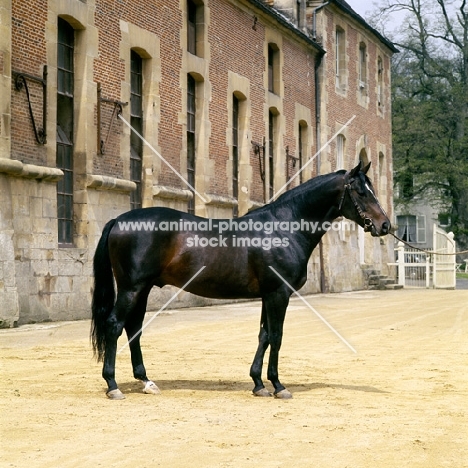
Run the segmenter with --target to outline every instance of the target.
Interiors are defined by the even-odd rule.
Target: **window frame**
[[[141,135],[143,135],[143,58],[134,50],[130,50],[130,121],[132,127]],[[142,185],[143,163],[143,145],[142,141],[135,132],[131,132],[130,141],[130,178],[136,185],[136,190],[130,193],[130,209],[142,208]]]
[[[186,131],[187,143],[187,182],[193,187],[195,187],[196,161],[196,133],[195,135],[196,127],[196,80],[192,75],[188,74],[187,77],[187,127]],[[187,212],[195,215],[195,194],[192,188],[188,187],[191,192],[192,190],[193,197],[188,200],[187,207]]]
[[[239,123],[239,116],[240,100],[233,93],[232,106],[232,175],[232,195],[235,200],[239,201],[239,130],[240,132]],[[238,205],[233,205],[233,218],[237,218],[239,214]]]
[[[74,123],[74,82],[75,66],[74,62],[75,46],[75,29],[64,19],[58,16],[57,25],[57,115],[56,167],[64,172],[64,177],[57,182],[57,231],[59,247],[74,247],[74,242]]]

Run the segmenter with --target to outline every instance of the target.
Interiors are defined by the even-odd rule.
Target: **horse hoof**
[[[272,395],[266,388],[262,388],[262,389],[255,391],[253,391],[253,395],[260,397],[271,397]]]
[[[286,389],[284,389],[274,394],[274,397],[280,399],[290,399],[294,396]]]
[[[114,389],[107,392],[106,395],[109,399],[114,400],[120,400],[125,399],[125,395],[118,389]]]
[[[146,383],[145,381],[145,386],[143,390],[144,393],[147,394],[159,394],[161,393],[159,389],[155,383],[151,381],[147,381]]]

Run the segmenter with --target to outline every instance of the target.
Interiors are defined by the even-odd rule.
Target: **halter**
[[[346,193],[349,193],[349,196],[355,207],[359,215],[364,222],[364,231],[367,232],[371,230],[373,226],[373,222],[372,219],[365,215],[365,214],[360,207],[355,199],[352,194],[351,187],[352,180],[351,182],[345,183],[342,197],[339,204],[339,209],[340,213],[343,204]]]

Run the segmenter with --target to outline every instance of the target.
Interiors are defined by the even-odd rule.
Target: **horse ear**
[[[362,171],[365,175],[368,171],[371,165],[371,162],[369,162],[362,170]]]
[[[362,161],[360,159],[359,162],[357,166],[353,169],[351,170],[349,174],[350,174],[350,178],[354,178],[358,174],[361,169],[362,165]]]

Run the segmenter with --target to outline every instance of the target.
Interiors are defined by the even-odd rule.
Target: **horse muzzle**
[[[377,227],[374,222],[368,218],[367,217],[364,221],[364,231],[366,232],[370,232],[373,237],[380,237],[389,234],[391,228],[391,224],[388,220],[383,222],[380,226],[381,227]],[[366,221],[369,220],[369,222]]]

